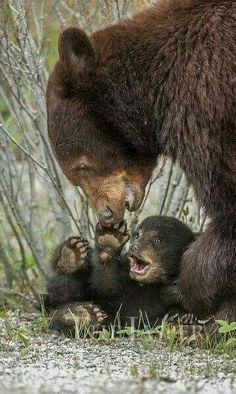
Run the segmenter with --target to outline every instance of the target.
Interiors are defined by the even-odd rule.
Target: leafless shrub
[[[1,81],[0,92],[1,96],[0,104],[0,260],[8,287],[12,286],[14,281],[25,284],[34,291],[35,283],[38,279],[38,271],[42,276],[46,276],[49,253],[57,243],[72,233],[80,233],[89,238],[93,237],[95,217],[81,191],[69,185],[57,165],[51,152],[47,136],[45,98],[45,87],[48,76],[50,55],[56,46],[54,36],[64,27],[70,25],[78,25],[89,32],[129,15],[141,6],[149,2],[144,0],[96,0],[92,1],[82,0],[29,1],[25,0],[4,0],[0,16],[0,69]],[[190,220],[197,229],[202,226],[204,221],[194,200],[192,191],[188,187],[184,176],[180,168],[167,160],[161,160],[147,188],[147,196],[140,210],[129,217],[132,228],[142,216],[149,214],[167,214]],[[54,37],[50,38],[52,25]]]

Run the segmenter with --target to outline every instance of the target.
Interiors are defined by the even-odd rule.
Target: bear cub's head
[[[181,259],[188,246],[195,240],[195,234],[182,222],[172,217],[158,216],[147,217],[143,222],[141,222],[134,234],[133,241],[130,246],[128,254],[130,265],[130,274],[131,278],[142,283],[156,283],[165,284],[179,274],[180,270]]]

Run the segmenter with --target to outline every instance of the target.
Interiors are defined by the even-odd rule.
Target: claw
[[[97,230],[101,231],[103,228],[99,222],[97,225]]]
[[[119,232],[124,233],[124,232],[126,229],[126,224],[125,223],[119,228]]]
[[[177,312],[176,314],[169,317],[168,320],[169,322],[173,322],[175,320],[179,317],[179,315]]]
[[[101,317],[105,315],[101,312],[97,312],[96,315],[97,317]]]
[[[98,322],[104,321],[103,320],[107,317],[109,316],[106,315],[102,315],[102,316],[97,318]]]
[[[124,238],[123,243],[126,243],[129,239],[130,238],[129,235],[126,235]]]
[[[72,246],[79,242],[80,240],[80,238],[73,238],[70,242],[70,243]]]
[[[79,248],[80,252],[82,253],[86,251],[87,247],[88,246],[83,246]]]

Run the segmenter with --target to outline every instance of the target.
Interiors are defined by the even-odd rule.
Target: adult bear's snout
[[[100,209],[98,213],[98,217],[99,223],[103,226],[109,226],[113,224],[121,222],[123,218],[123,216],[115,213],[109,206],[105,206]]]

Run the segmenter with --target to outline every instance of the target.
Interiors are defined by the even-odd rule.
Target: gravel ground
[[[170,393],[196,392],[203,393],[236,393],[236,357],[224,355],[216,355],[209,352],[190,348],[172,351],[162,344],[155,340],[148,342],[133,339],[115,339],[106,343],[94,340],[72,340],[55,333],[43,331],[38,319],[39,315],[16,312],[6,320],[3,316],[0,320],[0,393],[75,393],[157,393],[161,392]]]

